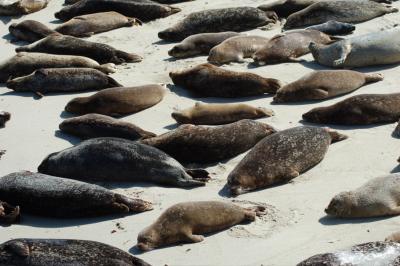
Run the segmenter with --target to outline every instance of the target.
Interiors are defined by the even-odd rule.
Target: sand
[[[314,254],[328,252],[365,242],[381,240],[399,228],[400,217],[356,220],[338,220],[325,217],[324,210],[332,196],[344,190],[350,190],[358,187],[371,178],[395,171],[400,151],[400,141],[390,136],[396,124],[354,128],[344,127],[334,127],[347,135],[350,139],[332,145],[323,161],[318,165],[288,184],[242,195],[235,199],[242,203],[256,202],[268,206],[269,214],[252,224],[235,226],[231,229],[207,236],[204,242],[164,248],[141,254],[134,247],[138,232],[155,220],[163,210],[178,202],[200,200],[228,200],[222,190],[229,173],[244,155],[207,168],[214,179],[205,187],[188,190],[145,185],[141,186],[116,184],[108,187],[127,195],[139,195],[143,198],[155,202],[153,211],[121,218],[112,217],[77,220],[54,220],[24,215],[23,224],[0,228],[0,242],[15,238],[74,238],[100,241],[130,252],[154,265],[293,265]],[[31,93],[14,93],[3,86],[0,89],[0,109],[12,113],[12,118],[4,129],[0,129],[0,150],[7,150],[0,161],[0,176],[21,170],[34,171],[45,156],[78,143],[78,139],[58,133],[58,124],[71,115],[62,111],[67,102],[74,97],[89,95],[93,93],[51,95],[36,101]],[[137,53],[145,57],[141,63],[118,66],[118,71],[111,76],[127,87],[152,83],[172,84],[168,72],[206,62],[206,56],[176,61],[170,60],[167,52],[174,44],[161,44],[156,34],[192,12],[212,8],[238,6],[257,6],[267,1],[261,0],[244,0],[240,1],[220,0],[198,0],[176,5],[184,10],[180,13],[145,24],[140,27],[124,28],[92,36],[89,40],[106,43],[120,49]],[[196,101],[207,102],[245,102],[252,105],[272,108],[277,116],[260,120],[280,129],[301,125],[301,114],[312,108],[332,104],[353,95],[365,93],[384,93],[399,92],[399,66],[386,66],[377,68],[364,68],[359,71],[384,73],[384,81],[366,86],[348,95],[317,103],[282,105],[270,105],[272,100],[270,96],[228,100],[213,98],[193,98],[183,90],[169,85],[170,91],[162,102],[151,108],[123,119],[155,133],[162,133],[177,127],[170,115],[174,110],[192,106]],[[294,81],[314,69],[324,69],[312,61],[312,55],[306,55],[307,63],[287,63],[248,69],[248,63],[227,65],[223,68],[254,73],[288,82]],[[62,0],[52,0],[44,10],[16,19],[2,18],[0,23],[1,45],[1,58],[12,56],[17,45],[8,42],[8,25],[26,19],[34,19],[53,27],[58,23],[53,14],[61,8]],[[394,13],[357,25],[355,35],[390,28],[399,21],[400,13]],[[256,29],[248,33],[272,37],[279,29],[267,31]],[[400,8],[400,3],[395,3],[395,7]]]

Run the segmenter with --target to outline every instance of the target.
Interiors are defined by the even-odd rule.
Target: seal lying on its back
[[[70,178],[90,181],[111,182],[148,182],[164,185],[180,187],[187,187],[204,186],[209,178],[207,171],[200,169],[186,169],[177,161],[163,152],[153,147],[129,140],[116,138],[97,138],[84,141],[77,145],[59,152],[50,154],[47,158],[46,157],[37,169],[41,173]]]
[[[119,249],[99,242],[83,240],[61,239],[15,239],[6,242],[0,245],[0,265],[7,265],[30,266],[38,266],[51,265],[55,266],[88,265],[127,266],[151,266],[142,260],[127,253]]]
[[[18,206],[13,206],[9,204],[6,202],[0,200],[0,224],[9,224],[18,223],[20,219],[20,207]]]
[[[46,37],[49,35],[54,34],[57,32],[53,30],[52,30],[45,25],[37,21],[31,20],[25,20],[23,21],[18,23],[14,23],[9,26],[9,30],[10,34],[16,38],[17,40],[24,41],[31,43],[37,41]]]
[[[400,117],[400,93],[394,94],[363,94],[354,96],[332,105],[331,106],[315,108],[303,115],[303,119],[308,122],[329,124],[350,125],[365,125],[381,123],[390,123],[397,122]]]
[[[176,129],[156,137],[145,139],[140,142],[157,148],[165,152],[181,162],[188,163],[214,163],[234,157],[250,149],[258,142],[265,137],[276,132],[272,127],[266,124],[250,120],[241,120],[235,123],[213,127],[209,127],[189,125],[182,125]]]
[[[143,59],[136,54],[123,52],[125,51],[118,50],[106,44],[99,43],[82,40],[76,37],[60,35],[51,35],[43,39],[29,45],[16,48],[16,52],[38,52],[65,55],[79,55],[91,58],[102,64],[107,63],[111,63],[120,64],[126,62],[139,62]]]
[[[60,130],[62,131],[85,139],[101,137],[112,137],[123,138],[133,140],[144,139],[154,137],[156,136],[156,134],[146,131],[133,124],[127,122],[121,121],[111,117],[103,115],[97,114],[92,113],[78,117],[70,118],[63,121],[59,126]]]
[[[104,32],[123,27],[129,27],[135,25],[141,25],[141,22],[134,18],[130,18],[113,11],[109,12],[104,12],[86,15],[75,17],[54,29],[56,31],[65,35],[69,35],[77,37],[88,37],[94,34]]]
[[[215,46],[221,43],[227,39],[240,35],[240,33],[234,32],[220,32],[216,33],[203,33],[192,35],[184,39],[181,43],[176,45],[170,50],[168,52],[169,55],[176,58],[184,58],[197,55],[208,55],[211,49]]]
[[[121,87],[106,89],[99,92],[88,97],[78,97],[73,99],[66,105],[65,110],[72,113],[81,114],[95,113],[118,117],[125,115],[132,114],[154,106],[162,100],[166,92],[165,87],[155,84],[153,85],[148,85],[136,87]]]
[[[275,23],[278,18],[274,12],[265,12],[259,9],[252,7],[237,7],[235,8],[231,8],[213,9],[192,13],[185,17],[182,21],[167,29],[158,33],[159,38],[168,41],[181,41],[189,36],[200,33],[234,31],[239,32],[248,30],[271,23]]]
[[[249,191],[261,188],[265,188],[276,184],[288,182],[292,179],[297,177],[302,173],[313,167],[323,160],[330,144],[348,138],[346,136],[330,130],[326,128],[308,127],[296,127],[281,131],[266,137],[257,144],[241,161],[228,176],[228,187],[233,195],[237,195]]]
[[[329,215],[341,218],[361,218],[385,216],[400,215],[400,174],[390,174],[392,175],[383,176],[372,179],[362,186],[355,190],[339,193],[338,195],[334,196],[329,205],[324,211]]]
[[[255,221],[257,215],[262,215],[262,212],[265,211],[265,207],[257,206],[247,209],[228,202],[212,201],[200,201],[198,202],[188,202],[175,204],[163,212],[157,220],[151,225],[140,232],[137,239],[137,246],[140,250],[147,251],[160,247],[184,242],[189,243],[196,243],[204,240],[204,234],[220,231],[241,223]]]
[[[5,123],[10,120],[11,116],[12,115],[8,112],[2,111],[0,111],[0,128],[5,126]]]
[[[0,4],[0,16],[16,16],[28,14],[39,11],[40,10],[46,7],[49,1],[50,0],[18,0],[13,2],[3,1]]]
[[[327,99],[353,91],[368,83],[375,82],[383,80],[383,75],[379,74],[366,74],[359,72],[348,70],[324,70],[322,71],[315,71],[303,77],[296,81],[286,85],[278,90],[274,98],[274,103],[290,102],[310,100],[322,100]]]
[[[129,198],[123,195],[115,193],[109,190],[99,186],[65,178],[24,171],[10,174],[0,178],[0,193],[3,199],[12,204],[20,206],[23,212],[49,217],[69,218],[99,216],[109,215],[110,214],[144,212],[152,209],[152,203],[137,199]]]
[[[210,64],[202,64],[195,67],[185,70],[177,72],[170,72],[169,75],[175,84],[191,91],[200,96],[213,97],[242,97],[260,95],[267,93],[274,93],[283,85],[280,81],[275,79],[262,77],[253,73],[237,72],[223,69]]]
[[[312,26],[306,28],[306,30],[315,30],[331,35],[346,35],[352,33],[355,29],[356,27],[352,24],[341,22],[336,21],[334,20],[330,20],[330,21],[320,24]]]
[[[332,67],[360,67],[376,65],[391,64],[400,62],[400,29],[394,29],[381,31],[353,37],[328,45],[310,43],[309,48],[314,58],[319,64]]]

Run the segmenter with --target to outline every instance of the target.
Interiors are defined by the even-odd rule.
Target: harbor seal
[[[18,16],[33,13],[45,8],[49,2],[49,0],[18,0],[16,1],[2,1],[0,4],[0,16]]]
[[[12,23],[9,27],[9,31],[10,33],[16,40],[21,41],[29,42],[30,43],[35,42],[48,36],[48,35],[55,34],[57,32],[49,28],[45,25],[37,21],[33,20],[24,20],[24,21],[17,23]]]
[[[234,157],[250,149],[263,138],[277,131],[267,124],[262,123],[250,120],[240,120],[240,121],[225,125],[212,127],[189,125],[184,125],[180,126],[176,129],[156,137],[144,139],[141,143],[155,147],[165,152],[180,162],[185,163],[214,163]]]
[[[285,183],[293,179],[321,162],[328,150],[330,144],[348,138],[346,136],[326,128],[308,127],[304,126],[302,127],[296,127],[281,131],[266,137],[255,145],[252,149],[240,162],[229,175],[227,184],[230,190],[232,195],[238,195],[250,191],[262,188],[266,188],[276,184]]]
[[[176,58],[185,58],[198,55],[208,55],[211,49],[217,45],[228,39],[232,37],[239,36],[241,33],[233,32],[219,32],[217,33],[205,33],[195,34],[190,36],[186,38],[180,43],[176,45],[170,50],[168,52],[169,55]]]
[[[109,63],[121,64],[125,62],[130,62],[130,63],[142,61],[142,57],[133,53],[128,53],[114,48],[106,44],[87,41],[72,36],[58,35],[53,34],[43,39],[29,45],[23,46],[16,48],[16,52],[36,52],[65,55],[78,55],[90,58],[102,64]]]
[[[256,52],[267,44],[270,38],[263,37],[259,36],[252,35],[250,36],[239,36],[230,38],[226,40],[220,44],[211,49],[207,60],[214,64],[228,64],[234,62],[244,62],[244,58],[251,58]]]
[[[4,127],[6,122],[10,120],[11,116],[12,115],[8,112],[2,111],[0,111],[0,128]]]
[[[220,68],[210,64],[202,64],[191,68],[180,71],[170,72],[169,76],[170,76],[175,85],[180,86],[202,97],[225,97],[229,98],[262,95],[266,93],[276,93],[276,91],[282,87],[283,83],[276,79],[262,77],[256,74],[251,73],[231,71]]]
[[[147,251],[164,246],[180,243],[197,243],[204,240],[204,234],[220,231],[242,223],[255,221],[257,215],[261,215],[265,208],[260,206],[246,209],[231,203],[218,201],[199,201],[197,202],[187,202],[175,204],[164,211],[154,223],[140,232],[137,239],[137,247],[143,251]]]
[[[153,106],[160,102],[163,98],[166,92],[165,88],[160,85],[154,84],[152,85],[147,85],[135,87],[121,87],[106,89],[99,92],[88,97],[77,97],[68,102],[65,108],[67,112],[83,115],[81,114],[95,113],[117,117],[126,115],[136,113]]]
[[[329,45],[310,43],[309,48],[314,58],[319,64],[331,67],[359,67],[399,63],[400,61],[400,29],[395,28],[393,29],[370,33],[363,35],[348,38]]]
[[[70,92],[85,91],[100,90],[111,87],[122,86],[117,81],[98,70],[89,68],[49,68],[45,69],[39,69],[29,75],[15,78],[6,82],[8,88],[18,92],[33,92],[39,95],[51,92]]]
[[[399,120],[400,116],[400,93],[393,94],[365,94],[353,96],[330,106],[324,107],[318,107],[311,110],[302,116],[305,121],[313,123],[333,124],[342,125],[366,125],[382,123],[393,123]]]
[[[236,7],[234,8],[211,9],[192,13],[187,16],[181,21],[169,28],[158,33],[158,38],[168,41],[180,41],[194,34],[203,33],[231,31],[239,32],[248,30],[276,22],[278,18],[274,12],[265,12],[259,9],[252,7]]]
[[[154,137],[157,135],[155,134],[144,130],[134,124],[118,120],[114,118],[107,116],[93,113],[85,115],[64,120],[59,126],[59,129],[63,132],[85,139],[101,137],[112,137],[123,138],[133,140],[144,139]]]
[[[375,74],[366,74],[350,70],[324,70],[320,71],[315,71],[302,77],[298,80],[284,86],[277,91],[273,99],[275,103],[291,102],[313,100],[322,100],[349,93],[369,83],[376,82],[383,80],[383,75],[377,73]]]
[[[107,74],[116,72],[115,64],[111,63],[101,65],[94,60],[83,56],[63,55],[56,55],[44,53],[34,53],[20,52],[12,57],[0,63],[0,82],[5,82],[10,79],[28,75],[39,69],[48,68],[92,68]]]
[[[137,213],[152,210],[152,203],[136,198],[130,198],[99,186],[65,178],[24,171],[3,176],[0,180],[0,193],[3,199],[12,204],[20,206],[22,211],[31,214],[48,217],[67,218],[102,216],[113,214],[122,214]]]
[[[39,173],[88,181],[105,182],[147,182],[162,185],[178,187],[191,187],[204,186],[209,179],[208,172],[202,169],[186,169],[177,161],[165,153],[153,147],[129,140],[116,138],[97,138],[86,140],[75,146],[49,155],[42,162],[38,168]]]
[[[235,122],[244,119],[254,119],[273,116],[274,112],[270,109],[258,107],[258,108],[245,104],[240,103],[238,104],[203,104],[199,102],[196,102],[194,107],[189,108],[179,111],[173,112],[172,117],[180,124],[210,125],[216,125],[227,124]]]
[[[122,250],[99,242],[84,240],[62,239],[31,239],[25,238],[23,239],[14,239],[6,242],[0,245],[0,265],[7,265],[29,266],[50,265],[66,266],[70,265],[106,265],[143,266],[151,266],[148,263]]]
[[[334,20],[330,20],[324,23],[312,26],[306,28],[306,30],[316,30],[324,33],[330,35],[346,35],[352,33],[356,28],[356,26],[352,24],[348,23],[340,22]]]
[[[11,224],[18,223],[20,219],[20,207],[18,206],[14,206],[5,202],[0,200],[0,224]]]
[[[75,17],[68,21],[55,28],[55,31],[65,35],[69,35],[77,37],[89,37],[97,33],[105,32],[109,31],[123,27],[128,27],[136,25],[141,25],[140,21],[134,18],[130,18],[113,11],[108,12],[104,12],[98,13],[79,16]]]

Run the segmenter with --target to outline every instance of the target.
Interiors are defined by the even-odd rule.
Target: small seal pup
[[[56,32],[45,25],[37,21],[33,20],[24,20],[24,21],[17,23],[12,23],[9,27],[9,31],[12,36],[15,37],[16,40],[21,41],[25,41],[30,43],[35,42],[48,36],[48,35],[55,34]]]
[[[306,28],[306,30],[316,30],[324,33],[330,35],[346,35],[352,33],[356,28],[356,26],[352,24],[348,23],[340,22],[333,20],[329,20],[329,21],[324,23],[312,26]]]
[[[11,116],[12,115],[8,112],[2,111],[0,111],[0,128],[4,127],[6,122],[10,120]]]
[[[77,37],[89,37],[97,33],[105,32],[109,31],[123,27],[130,27],[136,25],[141,25],[140,21],[134,18],[130,18],[113,11],[108,12],[104,12],[98,13],[79,16],[75,17],[68,21],[55,28],[55,31],[65,35],[69,35]]]
[[[383,80],[383,75],[378,73],[374,74],[367,74],[350,70],[324,70],[320,71],[315,71],[302,77],[298,80],[284,86],[277,91],[273,99],[275,103],[291,102],[313,100],[323,100],[348,93],[358,89],[366,84]]]
[[[230,38],[226,40],[220,44],[211,49],[207,60],[214,64],[228,64],[234,62],[244,62],[244,58],[251,58],[254,54],[256,52],[267,44],[270,38],[263,37],[259,36],[252,35],[250,36],[239,36]]]
[[[283,34],[279,34],[270,39],[267,44],[254,53],[253,57],[254,63],[259,65],[272,64],[286,62],[298,62],[304,60],[297,58],[310,52],[309,45],[311,42],[323,44],[328,44],[337,41],[337,39],[319,31],[313,30],[296,30]]]
[[[190,36],[186,38],[180,43],[176,45],[170,50],[168,52],[169,55],[175,58],[185,58],[198,55],[208,55],[211,49],[215,46],[232,37],[241,35],[240,33],[234,32],[220,32],[216,33],[205,33],[195,34]]]
[[[112,137],[123,138],[133,140],[143,139],[155,137],[156,134],[144,130],[134,124],[118,120],[114,118],[108,116],[97,114],[92,113],[89,114],[64,120],[59,126],[59,129],[63,132],[85,139],[101,137]]]
[[[258,107],[254,107],[249,105],[240,103],[236,104],[203,104],[199,102],[196,102],[194,107],[189,108],[179,111],[173,112],[172,117],[180,124],[210,125],[216,125],[227,124],[235,122],[244,119],[254,119],[273,116],[274,112],[270,109]]]
[[[0,224],[11,224],[18,223],[20,219],[20,207],[18,206],[13,206],[9,204],[6,202],[0,200]]]
[[[124,139],[114,138],[96,138],[83,141],[77,145],[67,149],[51,154],[44,159],[38,168],[39,173],[88,181],[113,182],[148,182],[163,185],[178,187],[191,187],[204,186],[209,179],[208,172],[202,169],[186,169],[177,161],[162,151],[150,146]]]
[[[98,242],[85,240],[61,239],[32,239],[24,238],[22,239],[15,239],[5,242],[0,245],[0,265],[7,265],[29,266],[48,265],[66,266],[71,265],[103,265],[114,266],[118,265],[131,266],[149,266],[151,265],[138,258],[122,250],[112,246]]]
[[[18,16],[33,13],[45,8],[50,0],[18,0],[16,1],[2,1],[0,4],[0,16]]]
[[[400,29],[393,29],[370,33],[363,35],[348,38],[329,45],[310,43],[309,48],[314,58],[319,64],[331,67],[359,67],[379,65],[399,63],[400,61]]]
[[[262,95],[266,93],[274,93],[284,85],[279,80],[270,78],[265,78],[253,73],[239,72],[227,70],[206,63],[187,69],[181,71],[171,72],[169,74],[174,84],[182,87],[202,97],[225,97],[229,98]]]
[[[22,171],[3,176],[0,180],[0,193],[3,199],[12,204],[19,205],[23,212],[47,217],[68,218],[103,216],[113,214],[122,214],[137,213],[152,210],[152,203],[139,199],[130,198],[99,186],[65,178],[56,177],[27,171]]]
[[[168,41],[180,41],[194,34],[203,33],[231,31],[239,32],[249,30],[275,22],[279,19],[274,12],[265,12],[257,8],[251,7],[235,7],[233,8],[211,9],[192,13],[187,16],[181,21],[169,28],[158,33],[158,38]]]
[[[302,115],[303,119],[308,122],[315,123],[329,124],[346,125],[366,125],[382,123],[393,123],[398,121],[400,117],[400,93],[393,94],[365,94],[353,96],[330,106],[324,107],[317,107]]]
[[[261,215],[265,208],[260,206],[256,206],[248,209],[238,206],[232,203],[217,201],[198,201],[196,202],[187,202],[175,204],[164,211],[154,223],[140,232],[137,239],[137,247],[143,251],[147,251],[164,246],[180,243],[197,243],[204,240],[204,234],[220,231],[242,223],[255,221],[256,217]]]
[[[288,182],[318,164],[322,161],[327,151],[330,144],[336,142],[346,139],[348,137],[337,132],[324,128],[310,127],[302,126],[281,131],[266,137],[255,145],[251,150],[233,170],[229,175],[227,184],[230,190],[232,195],[238,195],[250,191],[262,188],[266,188],[276,184]]]
[[[156,84],[152,85],[147,85],[135,87],[117,87],[103,90],[88,97],[77,97],[68,102],[64,110],[68,112],[83,115],[81,114],[95,113],[117,117],[126,115],[136,113],[153,106],[160,102],[163,98],[167,90],[163,86]]]
[[[180,162],[185,163],[214,163],[234,157],[250,149],[265,137],[276,132],[276,130],[267,124],[245,119],[226,125],[211,127],[188,125],[181,125],[176,129],[155,137],[142,140],[141,143],[155,147],[165,152]]]
[[[106,44],[99,43],[82,40],[73,36],[57,35],[53,34],[43,39],[29,45],[23,46],[16,48],[16,52],[36,52],[65,55],[78,55],[88,57],[102,64],[109,63],[121,64],[125,62],[139,62],[143,60],[139,55],[118,50]]]
[[[85,91],[100,90],[112,87],[123,86],[116,81],[102,72],[95,69],[87,68],[49,68],[45,69],[39,69],[29,75],[20,77],[7,81],[6,85],[8,88],[18,92],[33,92],[39,95],[51,92],[70,92]]]

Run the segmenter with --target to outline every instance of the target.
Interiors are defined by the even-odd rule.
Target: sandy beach
[[[241,195],[233,199],[228,197],[224,187],[227,176],[244,154],[225,162],[207,167],[213,178],[206,186],[189,190],[156,186],[131,184],[101,184],[127,196],[139,196],[154,203],[153,211],[122,217],[109,217],[90,219],[64,220],[40,218],[23,214],[22,224],[0,228],[0,243],[15,238],[68,238],[94,240],[109,244],[130,252],[153,265],[293,265],[315,254],[333,251],[369,241],[383,240],[387,235],[399,230],[400,217],[342,220],[325,217],[324,209],[334,195],[342,191],[355,189],[372,178],[399,170],[397,160],[400,155],[400,140],[391,136],[396,124],[367,127],[332,127],[349,136],[347,140],[331,145],[325,159],[318,165],[287,184]],[[167,84],[169,91],[162,102],[153,107],[121,119],[134,123],[146,130],[160,134],[177,127],[170,114],[175,110],[191,107],[196,101],[208,103],[231,102],[243,102],[251,105],[270,108],[276,113],[274,117],[259,120],[280,129],[301,125],[301,115],[314,107],[329,105],[354,95],[369,93],[388,93],[399,92],[400,67],[395,65],[357,69],[363,72],[379,72],[385,76],[383,81],[365,86],[348,95],[321,102],[271,105],[272,96],[233,99],[211,98],[194,98],[186,91],[173,85],[168,75],[170,71],[185,68],[206,62],[205,56],[174,61],[166,53],[174,44],[165,44],[157,37],[157,33],[172,25],[192,12],[213,8],[244,6],[258,6],[267,0],[244,0],[240,1],[220,0],[197,0],[175,5],[183,9],[180,13],[136,27],[123,28],[95,35],[87,40],[105,43],[122,50],[137,53],[145,58],[142,62],[117,66],[117,73],[110,75],[126,87],[157,83]],[[63,111],[67,102],[74,97],[90,95],[94,93],[54,94],[36,100],[32,93],[16,93],[6,88],[3,83],[0,87],[0,110],[11,112],[12,118],[0,132],[0,150],[6,150],[0,161],[0,176],[22,170],[36,171],[39,164],[47,155],[79,143],[79,139],[58,132],[58,125],[71,115]],[[156,219],[163,210],[176,203],[197,200],[227,200],[245,204],[258,203],[268,207],[268,215],[257,219],[254,223],[235,226],[228,230],[207,236],[204,242],[169,247],[141,253],[134,247],[138,233]],[[222,66],[226,69],[251,72],[266,77],[275,78],[287,83],[291,82],[316,69],[325,69],[313,61],[312,56],[307,54],[305,63],[286,63],[255,68],[247,63],[251,61]],[[7,58],[15,54],[14,49],[22,43],[9,43],[8,26],[12,23],[28,19],[37,20],[53,28],[60,22],[53,16],[62,6],[62,0],[52,0],[46,9],[17,19],[1,18],[0,27],[1,58]],[[354,35],[388,29],[400,22],[400,13],[393,13],[357,25]],[[280,26],[270,30],[255,29],[246,33],[270,37],[280,32]],[[394,2],[393,6],[400,9],[400,2]]]

